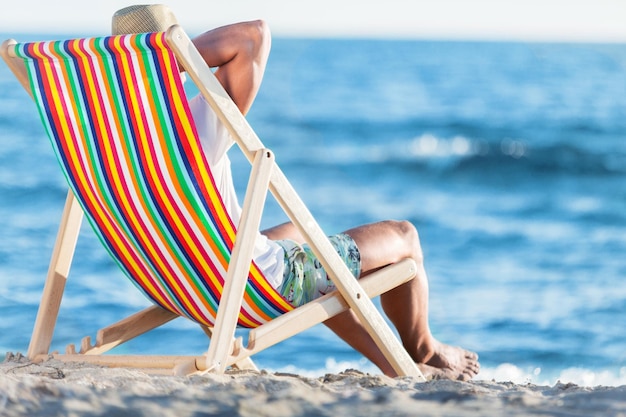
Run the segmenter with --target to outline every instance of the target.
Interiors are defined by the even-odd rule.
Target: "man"
[[[406,350],[427,377],[469,380],[480,371],[476,353],[440,343],[431,335],[428,319],[428,285],[418,233],[410,222],[389,220],[360,226],[330,237],[331,242],[355,277],[360,277],[405,258],[411,258],[419,265],[416,278],[380,296],[382,308],[397,330]],[[229,25],[211,30],[196,37],[193,42],[208,65],[216,69],[215,75],[243,114],[250,109],[261,84],[271,45],[269,28],[262,20]],[[259,233],[253,258],[270,282],[294,305],[300,305],[333,290],[334,286],[294,225],[285,223]],[[241,211],[233,185],[229,159],[226,153],[234,142],[211,108],[200,95],[190,100],[190,107],[194,116],[204,151],[227,209],[234,222],[238,222]],[[395,376],[395,372],[353,312],[349,310],[324,322],[327,326],[350,345],[378,366],[386,375]],[[146,6],[132,6],[116,12],[113,18],[113,34],[162,31],[177,22],[167,7],[160,5]]]

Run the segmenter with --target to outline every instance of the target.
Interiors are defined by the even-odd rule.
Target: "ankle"
[[[417,342],[412,345],[415,349],[409,350],[409,352],[413,360],[417,363],[422,363],[426,364],[435,356],[436,352],[436,345],[435,340],[431,337],[427,337],[423,338],[420,338]]]

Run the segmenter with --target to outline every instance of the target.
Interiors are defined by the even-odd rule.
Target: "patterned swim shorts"
[[[285,268],[282,283],[278,290],[292,305],[299,306],[335,290],[336,287],[307,243],[302,245],[290,240],[275,241],[285,250]],[[329,237],[330,242],[356,279],[360,276],[361,265],[360,254],[355,242],[348,234],[340,234]]]

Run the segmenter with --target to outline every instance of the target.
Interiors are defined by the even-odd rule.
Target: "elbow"
[[[254,58],[262,57],[266,59],[271,48],[271,34],[269,26],[266,21],[259,19],[260,20],[255,20],[248,23],[249,52]]]

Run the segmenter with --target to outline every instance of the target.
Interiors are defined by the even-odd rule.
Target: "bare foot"
[[[418,365],[428,379],[449,379],[466,381],[471,379],[478,374],[480,367],[477,354],[458,347],[447,345],[436,341],[435,349],[435,353],[423,364]]]
[[[452,380],[467,381],[471,380],[473,376],[468,374],[462,374],[460,375],[456,372],[449,369],[442,369],[431,366],[424,364],[417,364],[418,368],[422,373],[425,378],[429,381],[434,380]]]

